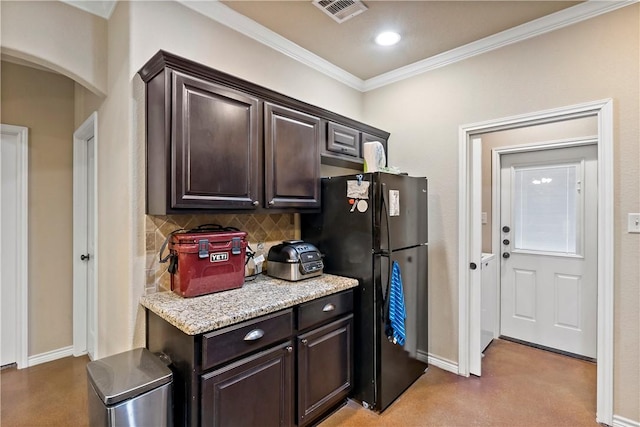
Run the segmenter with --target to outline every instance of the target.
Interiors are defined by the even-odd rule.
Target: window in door
[[[581,256],[581,223],[582,213],[580,192],[582,169],[580,162],[547,166],[517,166],[513,168],[514,188],[513,221],[515,233],[514,240],[514,251],[531,252],[544,252],[562,255]]]

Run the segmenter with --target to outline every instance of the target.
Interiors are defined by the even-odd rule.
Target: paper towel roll
[[[363,144],[364,172],[375,172],[385,167],[386,163],[386,158],[384,148],[380,142],[375,141],[373,142],[367,142]]]

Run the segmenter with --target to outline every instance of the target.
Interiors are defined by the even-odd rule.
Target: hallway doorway
[[[598,190],[597,251],[598,255],[597,276],[598,305],[597,332],[597,422],[611,424],[613,420],[613,134],[613,104],[610,99],[468,125],[461,126],[459,145],[460,172],[459,209],[459,342],[458,373],[464,376],[481,374],[481,357],[480,346],[471,345],[480,342],[480,305],[479,300],[480,272],[477,268],[482,253],[481,240],[476,238],[481,229],[480,200],[479,193],[480,171],[473,167],[475,160],[473,147],[477,136],[491,132],[559,122],[580,118],[593,117],[597,123],[596,139],[599,163],[597,174]],[[499,222],[494,209],[493,220]]]

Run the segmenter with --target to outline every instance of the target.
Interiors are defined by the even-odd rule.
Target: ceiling
[[[221,2],[225,5],[357,77],[365,80],[418,61],[453,49],[581,3],[577,1],[379,1],[363,0],[368,10],[340,24],[324,13],[309,1],[247,1],[233,0]],[[394,30],[403,37],[397,45],[390,47],[377,46],[374,41],[375,35],[384,30]]]
[[[567,26],[634,3],[639,0],[600,0],[578,1],[548,0],[441,0],[421,0],[407,1],[385,0],[363,0],[367,10],[340,24],[314,6],[311,0],[173,0],[185,6],[268,46],[360,91],[367,91],[516,42]],[[60,0],[108,20],[118,0]],[[397,45],[390,47],[380,47],[373,42],[379,31],[392,29],[403,37]]]

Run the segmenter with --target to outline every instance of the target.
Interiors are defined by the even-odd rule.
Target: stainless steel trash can
[[[172,372],[161,359],[145,348],[139,348],[87,363],[88,387],[88,399],[90,427],[153,426],[172,426],[172,404],[171,400]]]

